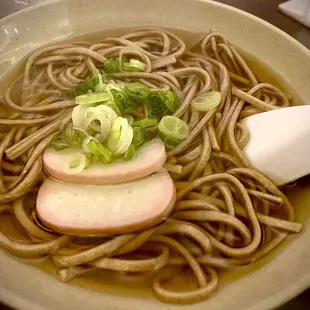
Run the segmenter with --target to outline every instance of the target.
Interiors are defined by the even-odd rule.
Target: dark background
[[[230,5],[248,12],[261,18],[278,27],[290,35],[310,49],[310,30],[306,27],[291,19],[285,15],[278,11],[278,4],[284,1],[278,0],[222,0],[220,1],[216,1]],[[35,4],[41,1],[39,0],[25,0],[16,2],[12,0],[0,0],[0,18],[12,13],[17,10],[21,9],[27,5]],[[310,289],[301,295],[277,309],[279,310],[310,310]],[[12,309],[12,308],[5,306],[0,302],[0,309],[7,310]]]

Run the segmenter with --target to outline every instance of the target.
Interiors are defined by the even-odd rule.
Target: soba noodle
[[[68,281],[94,269],[100,268],[134,274],[154,272],[153,293],[162,302],[184,304],[202,301],[214,293],[219,283],[217,270],[250,264],[266,255],[282,242],[291,233],[299,233],[303,226],[295,221],[295,212],[289,201],[273,182],[253,167],[242,151],[249,139],[247,128],[239,122],[243,117],[291,105],[288,97],[275,86],[260,82],[236,48],[218,32],[210,31],[196,46],[189,47],[175,34],[159,29],[141,29],[118,38],[104,39],[101,43],[77,42],[49,46],[33,53],[28,59],[22,76],[9,86],[3,96],[4,103],[14,111],[7,119],[0,119],[0,124],[8,127],[7,134],[1,135],[0,152],[1,161],[0,178],[0,214],[7,212],[20,223],[27,235],[27,240],[17,240],[0,232],[0,246],[10,253],[23,258],[36,258],[48,255],[58,269],[57,275],[61,281]],[[130,54],[145,64],[145,72],[123,72],[111,74],[116,81],[131,82],[139,81],[154,89],[169,89],[182,95],[183,100],[174,115],[181,118],[189,124],[190,134],[184,141],[168,152],[165,167],[171,174],[177,190],[177,201],[173,212],[165,222],[146,230],[120,235],[100,237],[84,237],[60,235],[43,226],[37,217],[35,204],[29,202],[46,176],[42,166],[42,153],[55,133],[62,130],[70,121],[74,100],[66,98],[65,93],[72,91],[79,82],[84,80],[110,57],[122,57]],[[197,281],[197,289],[185,291],[172,291],[164,284],[183,268],[190,268]],[[193,111],[190,104],[194,97],[209,90],[220,91],[221,103],[217,108],[205,113]],[[273,215],[280,213],[282,218]]]

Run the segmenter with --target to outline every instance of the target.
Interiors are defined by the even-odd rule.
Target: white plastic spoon
[[[269,111],[244,118],[241,122],[249,128],[250,136],[248,144],[243,150],[248,158],[255,167],[273,179],[279,186],[296,180],[310,173],[310,105],[303,106],[298,106]]]

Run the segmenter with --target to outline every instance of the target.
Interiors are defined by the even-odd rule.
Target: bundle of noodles
[[[0,154],[1,159],[0,196],[0,213],[10,212],[12,221],[18,221],[23,228],[25,240],[17,240],[0,232],[0,246],[9,252],[23,258],[50,257],[57,268],[59,279],[67,281],[93,269],[100,268],[122,272],[139,273],[154,272],[153,291],[156,297],[163,302],[184,304],[197,302],[205,299],[215,291],[218,285],[218,269],[235,267],[252,263],[270,252],[290,234],[301,232],[302,225],[295,222],[294,210],[286,197],[269,179],[254,168],[242,152],[249,138],[249,132],[239,121],[246,116],[291,105],[288,97],[275,86],[260,82],[235,47],[219,33],[211,31],[195,46],[189,47],[176,35],[162,29],[141,29],[118,38],[104,39],[101,43],[79,42],[52,45],[35,52],[28,58],[23,74],[3,93],[4,103],[14,111],[5,119],[1,119],[0,124],[8,126],[8,132],[1,135]],[[141,82],[151,89],[172,90],[183,100],[173,115],[180,118],[188,124],[190,133],[187,138],[167,153],[166,167],[174,181],[177,192],[177,201],[173,211],[165,222],[145,230],[126,234],[101,237],[84,237],[61,235],[43,226],[36,215],[35,203],[29,203],[46,176],[42,167],[42,154],[55,133],[60,132],[70,122],[75,100],[67,97],[75,91],[77,85],[99,69],[110,59],[123,59],[132,57],[144,64],[143,70],[130,72],[117,68],[108,74],[117,82]],[[197,289],[182,292],[169,290],[164,283],[183,268],[190,268],[197,279]],[[221,100],[217,107],[206,112],[198,112],[192,109],[191,102],[198,96],[209,91],[219,91]],[[13,93],[17,91],[22,83],[22,92],[18,103],[13,101]],[[127,112],[135,117],[143,110]]]

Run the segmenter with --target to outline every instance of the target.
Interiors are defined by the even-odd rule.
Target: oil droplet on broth
[[[150,298],[152,294],[151,292],[153,273],[134,275],[121,273],[105,270],[94,270],[70,281],[67,285],[74,285],[101,292],[118,295],[127,295],[145,298]],[[246,60],[253,71],[260,80],[271,83],[277,86],[287,94],[292,95],[294,105],[304,102],[283,76],[282,76],[257,57],[246,52],[242,48],[238,48],[242,55]],[[310,214],[310,176],[298,181],[296,185],[292,187],[283,187],[282,190],[287,195],[293,206],[296,212],[298,222],[305,223],[309,220]],[[268,255],[260,260],[249,265],[236,268],[232,270],[218,270],[220,277],[220,286],[223,286],[247,275],[263,267],[267,264],[298,236],[291,235],[279,246]],[[131,31],[134,28],[123,28],[98,32],[74,37],[65,41],[81,41],[98,42],[107,37],[119,36]],[[25,237],[25,233],[18,223],[11,224],[9,215],[0,216],[0,230],[16,239],[20,240]],[[183,271],[168,283],[170,287],[180,291],[184,290],[185,284],[188,288],[195,288],[195,280],[189,271]],[[179,29],[167,29],[178,35],[184,40],[186,44],[190,44],[200,38],[201,34]],[[56,275],[56,269],[53,265],[50,260],[34,261],[26,262],[52,275]],[[26,58],[21,61],[5,76],[4,81],[0,87],[0,93],[4,91],[4,86],[8,85],[8,81],[12,81],[24,66]]]

